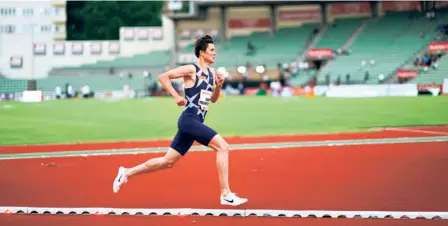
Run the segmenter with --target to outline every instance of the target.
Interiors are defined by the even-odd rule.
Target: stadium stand
[[[351,36],[360,26],[366,19],[364,18],[357,18],[353,19],[349,18],[350,19],[336,19],[328,28],[314,48],[328,48],[337,49],[342,47],[345,43]]]
[[[148,53],[141,54],[137,54],[133,56],[125,57],[118,57],[112,60],[101,60],[94,63],[88,64],[84,64],[80,66],[74,67],[63,67],[66,69],[99,69],[108,68],[115,67],[113,68],[128,67],[162,67],[169,63],[170,58],[170,54],[169,49],[165,51],[152,51]]]
[[[27,90],[27,82],[26,80],[18,79],[10,79],[0,76],[0,93],[9,93],[22,92],[26,90]]]
[[[437,83],[439,84],[443,83],[445,78],[448,78],[448,56],[446,55],[445,55],[438,61],[438,65],[437,69],[430,69],[426,72],[420,72],[418,76],[409,82],[411,83],[426,84],[430,84]]]
[[[249,63],[253,65],[265,65],[268,67],[275,67],[280,62],[290,62],[295,60],[300,53],[304,51],[308,39],[318,24],[314,23],[305,24],[297,28],[282,28],[277,31],[276,34],[272,35],[267,32],[255,32],[248,36],[239,36],[233,37],[224,45],[219,50],[219,58],[216,62],[217,66],[232,67]],[[247,44],[250,41],[255,47],[255,53],[249,56],[246,54]]]
[[[436,34],[434,30],[438,23],[448,19],[447,14],[439,14],[438,20],[429,20],[423,16],[409,18],[409,12],[400,12],[398,13],[390,13],[381,18],[376,21],[371,21],[350,47],[350,54],[338,56],[335,60],[322,69],[318,78],[318,83],[325,83],[325,75],[329,75],[332,82],[336,80],[339,75],[343,81],[347,74],[350,74],[352,82],[363,82],[366,71],[370,73],[370,79],[366,82],[369,84],[375,84],[380,82],[378,75],[383,74],[386,78],[403,65],[417,53],[427,46],[428,43],[433,40]]]
[[[129,85],[132,89],[140,90],[144,88],[145,82],[145,78],[141,76],[137,76],[130,78],[126,76],[118,76],[96,75],[91,75],[89,76],[51,76],[47,79],[43,79],[37,80],[37,88],[45,92],[49,92],[54,91],[56,86],[63,87],[67,83],[71,84],[75,90],[79,90],[82,86],[87,85],[93,90],[98,91],[123,90],[124,85]]]

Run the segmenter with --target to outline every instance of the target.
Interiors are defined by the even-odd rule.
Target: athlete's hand
[[[218,87],[222,87],[223,84],[225,79],[223,75],[219,72],[216,72],[217,78],[217,85]]]
[[[175,101],[178,106],[185,106],[187,103],[186,99],[180,96],[176,96],[178,97],[175,97]]]

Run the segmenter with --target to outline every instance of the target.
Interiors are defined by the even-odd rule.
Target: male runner
[[[198,59],[196,64],[185,65],[171,70],[159,75],[158,80],[162,85],[174,98],[178,106],[186,106],[178,120],[178,131],[174,138],[168,151],[164,157],[154,158],[132,168],[128,168],[120,167],[113,184],[113,191],[117,193],[122,184],[126,183],[130,177],[140,174],[153,172],[159,170],[171,168],[178,160],[188,152],[194,141],[211,148],[216,151],[217,155],[216,163],[219,176],[221,191],[220,201],[222,205],[229,205],[236,206],[249,201],[245,198],[241,198],[232,193],[229,187],[228,177],[229,145],[219,134],[204,124],[203,123],[208,110],[208,106],[210,102],[215,103],[218,99],[224,81],[224,77],[209,66],[214,62],[216,54],[214,44],[212,38],[207,35],[195,41],[194,53]],[[172,86],[169,79],[183,78],[185,90],[185,99],[178,94]]]

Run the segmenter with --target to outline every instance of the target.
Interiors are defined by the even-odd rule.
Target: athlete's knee
[[[230,150],[230,146],[227,142],[223,142],[219,144],[217,149],[218,149],[217,151],[225,152],[229,152]]]

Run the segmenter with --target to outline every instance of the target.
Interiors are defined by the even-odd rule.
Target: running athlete
[[[215,103],[218,99],[224,81],[224,77],[209,66],[214,62],[216,54],[213,39],[207,35],[195,41],[194,55],[199,59],[196,64],[185,65],[168,71],[160,75],[158,79],[166,91],[170,93],[178,106],[185,106],[184,110],[180,116],[177,124],[178,130],[165,156],[164,157],[154,158],[132,168],[128,168],[120,167],[113,184],[113,191],[116,193],[125,182],[133,176],[171,168],[183,156],[188,152],[194,141],[211,148],[217,152],[216,161],[221,190],[220,201],[221,205],[228,205],[235,206],[240,205],[248,201],[246,198],[240,198],[230,190],[228,178],[229,144],[218,134],[214,130],[203,124],[208,108],[210,102]],[[184,82],[185,99],[179,95],[171,85],[170,79],[176,79],[183,78]]]

